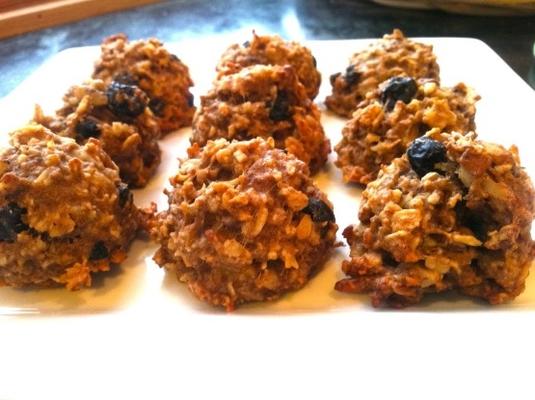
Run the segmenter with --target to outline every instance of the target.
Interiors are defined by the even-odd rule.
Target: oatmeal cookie
[[[316,60],[309,49],[294,41],[286,41],[278,36],[260,36],[253,32],[253,37],[251,41],[247,41],[242,44],[235,44],[229,47],[223,54],[217,68],[217,78],[235,73],[246,67],[258,64],[267,65],[291,65],[294,69],[300,81],[303,85],[309,98],[312,100],[317,96],[321,83],[321,74],[317,69]]]
[[[381,39],[371,45],[366,49],[353,55],[350,60],[350,64],[343,73],[339,72],[330,76],[330,82],[332,86],[332,94],[326,98],[325,103],[330,110],[341,116],[350,117],[361,101],[365,99],[367,93],[375,91],[379,84],[391,77],[400,76],[408,76],[415,79],[428,78],[439,82],[439,68],[432,46],[414,42],[406,38],[400,30],[395,29],[392,34],[386,35]]]
[[[137,232],[140,215],[133,203],[128,187],[120,181],[117,167],[102,149],[98,140],[90,139],[81,147],[73,139],[57,136],[41,125],[30,124],[13,133],[10,138],[10,146],[0,153],[0,284],[17,287],[35,286],[40,287],[63,285],[72,290],[91,285],[91,273],[109,270],[111,265],[119,263],[126,258],[126,250]]]
[[[439,128],[444,131],[454,131],[465,133],[475,129],[475,104],[479,97],[474,91],[461,82],[452,88],[441,88],[437,82],[428,79],[416,81],[408,77],[394,77],[382,83],[377,91],[370,93],[343,128],[342,139],[335,147],[338,157],[335,163],[342,170],[344,181],[366,184],[375,179],[382,165],[386,165],[404,153],[411,142],[432,128]]]
[[[160,162],[161,152],[158,144],[159,130],[157,121],[147,105],[148,99],[145,93],[136,86],[123,84],[113,80],[108,86],[102,80],[90,80],[83,84],[71,87],[64,97],[64,106],[56,112],[56,116],[50,117],[44,116],[40,108],[36,108],[34,120],[46,126],[56,133],[74,139],[80,144],[84,144],[91,138],[97,138],[102,142],[102,146],[112,159],[119,167],[121,178],[132,187],[144,187],[155,172]]]
[[[122,83],[138,85],[150,98],[149,107],[156,116],[161,132],[166,133],[190,125],[195,109],[193,102],[193,97],[189,89],[193,84],[188,68],[180,59],[166,50],[161,42],[154,38],[146,40],[129,41],[126,35],[118,34],[105,38],[101,46],[101,55],[94,68],[93,78],[104,80],[108,84],[114,80]]]
[[[324,263],[334,245],[337,228],[331,204],[323,193],[313,184],[306,165],[293,156],[275,148],[273,139],[256,138],[249,141],[234,141],[230,143],[224,139],[209,141],[203,149],[194,144],[189,150],[189,158],[181,163],[178,174],[171,179],[173,189],[167,192],[169,199],[169,209],[157,215],[151,233],[161,245],[154,258],[159,265],[176,274],[198,298],[213,305],[231,310],[241,303],[276,299],[286,292],[301,288]]]
[[[524,283],[534,256],[534,243],[530,237],[531,224],[535,214],[534,188],[528,176],[520,164],[516,148],[506,149],[501,146],[476,140],[473,133],[463,136],[456,133],[449,135],[433,130],[423,137],[416,139],[405,154],[383,169],[376,180],[369,184],[363,194],[359,213],[360,225],[350,226],[343,232],[351,248],[349,260],[343,262],[342,269],[349,277],[336,283],[336,289],[345,292],[369,293],[374,306],[382,305],[400,307],[418,303],[425,294],[453,289],[467,295],[482,298],[492,304],[498,304],[512,300],[524,290]]]
[[[316,172],[325,164],[330,148],[330,142],[325,136],[320,120],[320,111],[306,95],[304,88],[299,82],[291,66],[271,66],[257,65],[244,68],[235,74],[222,77],[206,95],[201,97],[201,106],[194,119],[191,142],[204,146],[210,139],[225,138],[229,140],[245,140],[257,137],[273,137],[276,147],[286,150],[308,164],[312,172]]]

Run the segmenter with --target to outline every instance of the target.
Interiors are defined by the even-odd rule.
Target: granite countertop
[[[0,41],[0,98],[6,95],[48,58],[65,48],[99,44],[103,37],[122,31],[134,39],[154,36],[166,42],[196,37],[205,37],[244,30],[244,35],[254,28],[261,33],[278,33],[288,39],[341,39],[378,37],[398,26],[409,36],[431,36],[474,37],[482,40],[494,49],[518,74],[535,88],[535,60],[533,56],[533,46],[535,39],[535,17],[475,17],[449,14],[437,11],[422,11],[387,8],[364,0],[261,0],[254,1],[230,0],[222,1],[182,0],[161,3],[106,15],[5,39]]]

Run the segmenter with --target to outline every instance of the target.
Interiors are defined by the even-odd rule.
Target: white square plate
[[[384,368],[379,357],[388,357],[385,351],[405,359],[400,365],[418,365],[413,356],[424,348],[439,355],[435,340],[457,341],[452,327],[473,326],[466,339],[487,343],[491,338],[479,339],[478,332],[489,329],[496,333],[495,316],[514,321],[509,326],[523,326],[525,316],[533,319],[535,308],[535,273],[528,278],[526,291],[511,304],[494,307],[456,295],[431,296],[420,305],[403,311],[376,311],[370,305],[367,296],[338,293],[332,287],[343,276],[339,266],[348,253],[348,247],[339,248],[325,267],[306,287],[275,302],[242,306],[232,314],[213,309],[197,300],[172,276],[168,276],[150,259],[157,247],[149,242],[135,241],[126,262],[111,272],[95,276],[93,287],[75,292],[62,289],[28,290],[0,288],[0,329],[14,342],[0,352],[2,359],[17,360],[20,351],[47,355],[35,364],[45,369],[49,359],[55,366],[73,352],[90,360],[85,369],[102,368],[112,374],[116,367],[137,376],[128,346],[133,346],[141,359],[152,359],[153,351],[170,352],[164,364],[173,371],[159,371],[167,377],[194,372],[213,379],[228,390],[236,390],[225,378],[234,370],[244,373],[245,359],[265,373],[277,369],[277,378],[288,383],[292,374],[306,371],[312,375],[327,366],[310,364],[308,356],[351,367],[339,376],[326,371],[325,399],[345,379],[366,370],[366,365],[354,366],[355,357],[366,361],[371,368]],[[480,138],[506,145],[516,144],[528,173],[535,177],[535,158],[529,154],[535,129],[535,92],[482,41],[462,38],[430,38],[420,40],[434,45],[441,69],[442,84],[449,86],[462,81],[475,88],[483,99],[478,103],[476,120]],[[8,96],[0,100],[0,143],[6,141],[6,133],[31,118],[34,103],[40,103],[49,113],[61,105],[61,97],[68,87],[88,77],[99,51],[96,47],[66,49],[49,60]],[[307,41],[317,60],[324,81],[316,101],[322,109],[322,121],[333,146],[339,141],[344,120],[326,111],[322,101],[330,91],[329,74],[345,69],[349,55],[367,45],[371,40]],[[181,42],[167,46],[190,67],[196,99],[210,87],[217,59],[228,44],[242,39]],[[161,211],[167,204],[162,191],[168,179],[177,170],[177,157],[184,157],[191,128],[186,128],[165,137],[161,142],[163,157],[157,175],[146,188],[135,192],[136,204],[143,206],[155,201]],[[331,153],[327,169],[314,179],[334,203],[340,239],[342,230],[349,224],[356,223],[360,189],[342,184],[341,173],[332,165],[335,155]],[[30,397],[39,393],[35,386],[23,384],[26,364],[10,363],[0,375],[11,372],[12,384],[0,388],[0,399],[4,390],[21,390]],[[217,385],[207,385],[200,375],[181,385],[212,393],[220,393]],[[248,380],[240,388],[261,385],[263,381],[253,369],[245,373]],[[73,380],[78,373],[63,365],[62,371]],[[96,353],[116,355],[109,363],[98,357]],[[391,338],[405,341],[403,346],[393,346]],[[159,386],[163,394],[171,394],[164,389],[173,385]],[[307,391],[304,387],[294,392],[299,396]],[[150,343],[149,348],[139,344],[140,339]],[[262,398],[263,394],[256,391],[252,398]],[[290,356],[293,363],[280,362]],[[446,360],[453,354],[442,354]],[[323,343],[323,347],[308,350]]]

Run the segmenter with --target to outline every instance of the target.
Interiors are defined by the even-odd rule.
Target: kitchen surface
[[[388,7],[363,0],[272,0],[242,1],[238,0],[218,1],[189,0],[163,2],[95,17],[80,21],[0,40],[0,98],[6,95],[48,58],[66,48],[99,44],[103,37],[122,31],[133,39],[154,36],[165,42],[178,42],[184,39],[216,37],[241,31],[245,37],[254,29],[259,33],[278,33],[288,40],[377,38],[396,27],[401,29],[407,36],[470,37],[482,40],[492,48],[526,81],[535,87],[535,59],[533,55],[535,24],[535,16],[470,16],[446,13],[441,11],[426,11]]]

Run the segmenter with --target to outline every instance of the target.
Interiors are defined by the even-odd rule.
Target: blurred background
[[[409,36],[471,37],[481,39],[494,49],[523,79],[535,88],[535,70],[533,52],[535,37],[535,1],[519,0],[466,0],[462,1],[436,0],[228,0],[217,1],[191,0],[167,1],[140,0],[2,0],[0,6],[0,98],[6,95],[48,58],[65,48],[100,44],[103,37],[122,31],[133,39],[154,36],[166,42],[174,42],[186,39],[235,34],[242,31],[246,37],[254,27],[259,33],[277,33],[288,39],[343,39],[379,37],[397,27],[401,29]]]

